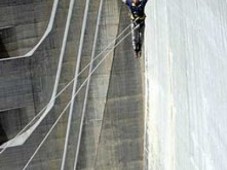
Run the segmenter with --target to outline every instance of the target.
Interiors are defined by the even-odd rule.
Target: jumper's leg
[[[140,52],[143,44],[144,37],[145,23],[144,22],[140,24],[139,29],[140,34],[139,38],[140,46]]]
[[[132,36],[132,44],[134,51],[139,51],[140,36],[139,25],[136,23],[132,22],[131,24]]]
[[[131,23],[132,35],[132,44],[134,51],[136,59],[137,58],[141,56],[141,50],[143,41],[144,33],[144,27],[145,27],[144,23],[137,23],[133,22]]]

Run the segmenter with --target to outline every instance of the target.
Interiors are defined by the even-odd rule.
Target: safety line
[[[35,151],[26,164],[23,169],[24,170],[27,168],[35,156],[46,140],[53,130],[60,120],[62,116],[63,116],[70,104],[71,104],[72,100],[69,101],[69,102],[63,110],[62,112],[57,119],[45,136],[44,138],[39,145]],[[105,60],[109,55],[110,53],[109,51],[100,61],[94,68],[92,71],[84,81],[75,93],[73,97],[74,100],[75,98],[80,91],[89,79],[93,74]],[[131,34],[131,31],[125,35],[112,49],[113,50],[125,39]]]
[[[55,99],[61,95],[74,81],[76,79],[72,79],[71,81],[66,84],[64,88],[62,88],[61,92],[60,90],[53,99],[51,99],[49,103],[35,116],[34,117],[19,133],[18,131],[18,134],[12,139],[5,144],[0,152],[0,156],[8,147],[14,143],[15,139],[16,138],[22,134],[22,133],[26,133],[24,132],[40,115],[41,117],[41,115],[49,105],[51,103],[55,101]],[[110,52],[106,50],[112,46],[112,44],[116,42],[116,40],[120,38],[128,29],[131,25],[130,23],[114,40],[110,42],[108,46],[99,53],[93,60],[94,61],[101,57],[104,52]],[[87,64],[78,74],[79,77],[88,67],[89,67],[91,63]],[[111,49],[110,51],[112,51]]]
[[[78,161],[79,149],[82,133],[83,128],[83,124],[86,110],[88,94],[90,85],[91,75],[90,78],[89,78],[86,86],[85,97],[83,105],[82,113],[80,123],[79,131],[76,150],[74,164],[74,170],[76,170],[77,162]],[[91,59],[89,70],[88,76],[92,72],[93,62],[95,55],[97,43],[98,36],[100,23],[101,17],[103,6],[103,0],[100,0],[100,3],[97,18],[96,24],[95,33],[93,44],[92,50]]]
[[[77,60],[76,67],[74,75],[74,80],[72,94],[70,108],[68,118],[66,133],[65,138],[64,148],[63,155],[62,159],[61,170],[64,170],[66,160],[66,156],[68,147],[69,137],[71,126],[73,112],[74,104],[74,100],[73,96],[76,91],[77,88],[78,76],[79,71],[80,67],[80,63],[82,54],[83,46],[84,41],[85,33],[87,22],[89,7],[90,0],[86,0],[86,4],[84,12],[83,17],[82,29],[80,37],[79,50],[78,49]]]
[[[32,129],[31,132],[28,133],[29,136],[27,138],[30,136],[37,127],[41,121],[42,121],[52,108],[53,108],[56,97],[58,85],[59,83],[63,60],[65,52],[66,44],[68,36],[70,24],[71,22],[72,14],[74,3],[75,0],[71,0],[69,6],[67,17],[67,19],[65,27],[64,34],[62,42],[61,50],[60,52],[58,64],[54,86],[52,94],[51,99],[48,103],[40,112],[40,115],[39,113],[32,119],[31,123],[27,124],[16,136],[16,137],[7,142],[5,146],[4,146],[2,151],[1,149],[0,155],[4,152],[9,145],[9,144],[13,145],[11,141],[14,141],[15,144],[16,138],[17,137],[19,137],[24,130],[25,129],[30,126],[30,125],[36,118],[40,116],[40,117],[37,121],[31,128]],[[41,114],[42,113],[44,114]]]

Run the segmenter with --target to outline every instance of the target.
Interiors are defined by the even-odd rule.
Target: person
[[[148,0],[122,0],[128,7],[130,11],[131,18],[131,22],[132,40],[132,44],[134,51],[135,57],[137,57],[137,58],[141,56],[141,50],[143,42],[144,33],[145,25],[145,20],[146,16],[144,12],[146,4]]]

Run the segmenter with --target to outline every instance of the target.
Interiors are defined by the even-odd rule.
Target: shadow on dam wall
[[[13,109],[4,111],[0,111],[0,145],[12,138],[25,126],[25,122],[29,121],[28,120],[28,115],[27,117],[25,108],[16,108],[18,109]]]
[[[8,141],[8,139],[4,129],[3,128],[1,122],[0,123],[0,145],[7,141]]]
[[[10,38],[13,34],[13,29],[9,28],[5,28],[1,29],[0,27],[0,59],[7,58],[9,57],[9,54],[6,46],[5,43],[7,40],[7,39],[11,39]],[[15,40],[14,41],[15,43]]]
[[[8,58],[9,56],[9,55],[3,42],[1,37],[1,33],[0,36],[0,59],[4,58]]]

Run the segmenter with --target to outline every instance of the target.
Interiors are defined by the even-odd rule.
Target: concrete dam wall
[[[139,60],[134,58],[131,43],[131,37],[127,36],[121,43],[121,38],[130,33],[130,21],[127,8],[121,1],[101,0],[2,0],[0,4],[0,48],[0,170],[16,170],[20,169],[43,170],[70,169],[83,170],[222,170],[227,169],[226,135],[227,85],[226,75],[227,71],[226,15],[227,3],[223,0],[212,1],[192,0],[180,1],[154,0],[148,2],[146,10],[146,28],[143,57]],[[124,28],[129,28],[123,33]]]
[[[227,169],[227,154],[226,149],[227,143],[226,132],[227,126],[226,122],[227,118],[227,61],[226,57],[227,53],[227,11],[226,13],[227,6],[226,1],[222,0],[213,1],[209,0],[204,1],[200,0],[186,1],[175,0],[170,1],[162,0],[155,0],[150,2],[147,7],[147,21],[145,47],[146,73],[145,77],[146,93],[145,111],[146,109],[146,131],[147,169],[156,170],[220,170]]]
[[[1,140],[0,153],[0,170],[30,169],[34,170],[59,169],[95,169],[102,170],[111,169],[134,170],[143,169],[144,163],[144,135],[143,62],[133,58],[130,35],[126,37],[130,32],[130,22],[127,8],[121,1],[103,0],[54,0],[51,13],[56,9],[55,16],[52,21],[53,25],[45,38],[41,42],[36,50],[26,57],[12,57],[4,58],[0,61],[1,77],[0,105]],[[15,1],[8,5],[20,6],[23,2]],[[34,8],[32,1],[23,1]],[[97,70],[90,76],[91,72],[97,65]],[[0,5],[7,6],[7,0]],[[24,129],[23,128],[32,120],[31,124]],[[126,27],[128,28],[124,34],[121,33]],[[121,44],[114,48],[120,41]],[[22,128],[24,130],[17,135]],[[36,1],[42,3],[47,1]],[[116,39],[120,34],[121,38]],[[126,38],[121,42],[122,37]],[[74,99],[75,92],[77,95]],[[92,61],[99,55],[97,59]]]

